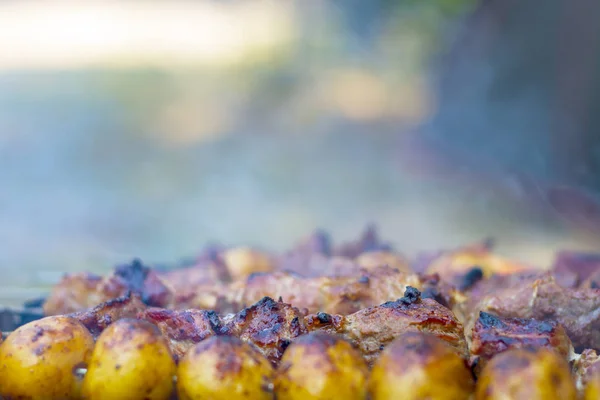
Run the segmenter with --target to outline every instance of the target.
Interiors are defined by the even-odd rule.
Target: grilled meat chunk
[[[118,290],[111,291],[113,285],[106,285],[104,279],[100,276],[85,272],[65,275],[60,282],[53,287],[51,292],[43,305],[44,314],[48,316],[74,312],[89,308],[123,294],[121,293],[123,288],[119,285]]]
[[[573,372],[578,391],[584,391],[590,382],[594,382],[598,385],[600,385],[600,356],[592,349],[585,349],[573,363]]]
[[[479,357],[478,367],[481,367],[495,355],[509,349],[518,348],[550,348],[562,355],[565,359],[569,359],[573,351],[572,344],[563,327],[555,321],[541,321],[533,319],[503,318],[485,312],[481,312],[473,328],[470,349],[472,354]]]
[[[242,303],[251,304],[266,296],[282,299],[301,309],[305,309],[312,313],[321,311],[333,314],[342,314],[347,315],[367,307],[375,306],[401,297],[409,285],[425,291],[428,297],[433,297],[437,296],[439,301],[451,301],[452,294],[449,288],[442,287],[435,276],[422,277],[415,274],[409,274],[387,266],[382,266],[369,270],[364,270],[358,275],[351,277],[337,277],[304,278],[293,274],[281,272],[270,274],[261,274],[250,277],[243,288]]]
[[[87,310],[69,314],[84,324],[96,339],[104,329],[117,320],[124,318],[134,318],[147,307],[142,301],[139,295],[130,291],[123,296],[112,299]]]
[[[204,285],[196,287],[193,293],[181,293],[176,296],[176,308],[199,308],[214,309],[221,313],[235,311],[246,305],[253,304],[264,297],[279,298],[310,314],[321,311],[333,314],[350,314],[367,307],[375,306],[402,297],[407,285],[423,290],[423,297],[431,297],[449,306],[453,303],[454,289],[445,285],[435,276],[422,276],[403,272],[387,266],[382,266],[368,270],[362,269],[358,275],[343,277],[322,277],[308,278],[289,272],[280,271],[269,273],[259,273],[249,276],[246,281],[240,281],[227,285]]]
[[[431,274],[438,274],[442,280],[462,290],[466,290],[477,280],[499,274],[501,275],[512,274],[531,270],[532,267],[512,260],[506,259],[492,253],[493,242],[488,241],[483,242],[449,251],[439,253],[425,262],[426,266],[420,266],[417,268],[423,268],[424,272]]]
[[[320,330],[341,335],[352,342],[362,353],[368,362],[372,364],[386,345],[405,332],[423,332],[431,334],[445,341],[463,357],[468,358],[468,351],[462,324],[458,321],[449,309],[431,299],[422,299],[419,290],[408,286],[403,297],[395,301],[364,309],[347,316],[320,313],[307,316],[305,320],[309,331]]]
[[[401,333],[418,331],[430,333],[445,341],[460,354],[466,357],[467,349],[462,327],[450,310],[432,299],[422,299],[421,294],[416,288],[408,287],[401,299],[364,309],[350,315],[333,315],[322,312],[305,317],[301,311],[289,304],[266,297],[237,313],[219,318],[215,311],[193,310],[176,311],[145,306],[137,294],[130,292],[125,296],[108,301],[86,311],[70,314],[85,325],[96,337],[110,324],[122,318],[134,318],[143,319],[157,325],[167,339],[175,359],[182,357],[194,344],[214,335],[231,335],[251,343],[274,364],[278,363],[288,345],[297,337],[312,331],[322,331],[343,336],[357,346],[368,362],[372,363],[383,348]]]
[[[545,273],[537,271],[538,272],[528,272],[503,275],[492,275],[491,277],[482,279],[477,281],[466,291],[462,292],[462,298],[453,305],[452,310],[459,319],[468,328],[465,334],[470,335],[474,322],[478,318],[480,309],[478,308],[481,302],[487,297],[496,293],[528,283],[542,276]]]
[[[600,274],[600,254],[571,251],[562,251],[557,253],[554,263],[551,269],[558,283],[563,286],[568,287],[579,287],[586,282],[596,281]]]
[[[308,332],[304,322],[303,317],[298,309],[281,301],[275,301],[269,297],[265,297],[257,303],[239,312],[225,323],[220,332],[222,334],[235,336],[247,342],[254,344],[274,365],[278,363],[286,349],[293,339]]]
[[[137,318],[151,322],[158,327],[168,342],[171,353],[177,361],[195,344],[207,338],[218,334],[221,328],[221,321],[218,315],[213,311],[199,310],[188,310],[176,311],[158,308],[149,308],[137,314]]]
[[[294,246],[291,250],[278,257],[276,261],[276,270],[293,272],[305,277],[311,278],[325,276],[334,277],[359,275],[362,269],[369,269],[381,266],[388,266],[406,272],[410,272],[409,263],[403,256],[393,251],[390,244],[382,242],[374,226],[368,226],[357,240],[335,246],[329,234],[322,230],[317,230]]]
[[[557,283],[552,273],[548,272],[542,274],[526,276],[516,276],[506,280],[503,285],[494,289],[483,290],[481,297],[477,295],[470,300],[469,310],[465,313],[467,332],[471,331],[481,311],[505,317],[558,321],[562,325],[578,351],[585,348],[600,349],[600,289],[577,289],[565,288]],[[485,286],[491,286],[488,281]]]
[[[83,273],[65,276],[53,289],[43,307],[46,315],[64,314],[88,309],[108,300],[123,296],[129,292],[137,293],[144,303],[150,306],[167,307],[171,305],[173,297],[171,290],[165,285],[156,272],[144,265],[138,260],[134,260],[132,263],[116,267],[111,275],[103,278],[93,274]]]
[[[379,236],[376,226],[370,223],[365,229],[361,235],[357,240],[341,244],[333,249],[333,254],[336,255],[353,259],[358,257],[363,253],[377,251],[391,252],[392,248],[391,244],[383,242]]]
[[[208,285],[216,283],[226,283],[242,279],[244,279],[252,273],[273,271],[274,266],[272,260],[266,253],[247,247],[235,247],[230,249],[222,248],[208,248],[196,260],[194,264],[185,268],[179,268],[161,273],[160,276],[176,292],[189,291],[189,289],[199,285]]]

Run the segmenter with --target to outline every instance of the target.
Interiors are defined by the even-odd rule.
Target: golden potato
[[[177,392],[179,400],[205,399],[218,400],[229,400],[248,399],[257,400],[273,398],[272,383],[274,371],[269,361],[255,348],[235,337],[229,336],[213,336],[190,349],[179,363],[177,377]]]
[[[357,350],[348,342],[341,338],[321,332],[315,332],[298,338],[290,345],[284,354],[278,369],[275,381],[275,392],[278,400],[293,400],[334,399],[354,400],[365,399],[367,394],[366,386],[368,371],[365,361]]]
[[[173,381],[176,367],[165,340],[156,326],[146,321],[130,319],[121,319],[112,324],[102,332],[98,339],[90,360],[87,372],[83,381],[82,393],[84,398],[92,400],[101,399],[124,399],[133,400],[140,399],[159,400],[168,399],[173,391]]]
[[[255,272],[268,272],[272,271],[274,267],[272,262],[268,255],[259,251],[246,247],[238,247],[225,251],[223,254],[224,261],[231,278],[235,280],[244,278]]]
[[[4,398],[33,399],[77,399],[79,394],[79,379],[75,372],[77,367],[85,366],[91,355],[94,345],[94,340],[90,333],[80,322],[73,318],[64,316],[52,316],[28,323],[20,327],[8,336],[0,348],[0,395]]]
[[[583,400],[595,400],[600,399],[600,376],[595,376],[594,379],[589,382],[588,383],[585,387],[583,391]]]
[[[527,349],[514,349],[498,354],[484,367],[477,384],[476,395],[477,400],[511,399],[538,400],[575,400],[577,396],[575,386],[568,363],[563,358],[553,351],[548,349],[531,350]]]
[[[457,400],[470,398],[474,391],[474,380],[471,372],[467,366],[465,360],[443,341],[431,335],[415,332],[411,332],[400,336],[385,349],[373,366],[369,382],[369,390],[372,400],[406,400],[427,399],[431,400],[452,399]]]

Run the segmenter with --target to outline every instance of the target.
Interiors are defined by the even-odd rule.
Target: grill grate
[[[0,331],[2,331],[4,337],[11,332],[20,326],[43,317],[44,315],[42,308],[45,298],[36,298],[24,302],[22,308],[4,308],[0,309]]]

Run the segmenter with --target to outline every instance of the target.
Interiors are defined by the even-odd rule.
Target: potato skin
[[[474,378],[464,359],[443,341],[431,335],[415,332],[411,332],[400,336],[387,346],[373,366],[369,382],[369,390],[372,400],[405,400],[428,399],[433,400],[468,399],[474,393]]]
[[[278,368],[275,383],[275,391],[277,400],[295,400],[330,399],[361,400],[366,398],[367,392],[366,388],[368,369],[365,361],[360,353],[347,341],[339,337],[320,332],[315,332],[298,338],[290,345],[284,354]]]
[[[0,396],[4,398],[33,399],[75,399],[79,397],[80,379],[73,373],[77,366],[84,366],[90,357],[94,346],[94,341],[91,334],[80,322],[73,318],[64,316],[51,316],[25,324],[9,335],[0,347]]]
[[[274,266],[268,255],[257,250],[246,247],[237,247],[228,250],[223,253],[223,259],[231,278],[234,280],[243,279],[253,273],[262,272],[269,272],[273,270]]]
[[[112,324],[102,332],[98,338],[88,366],[88,370],[84,378],[82,390],[83,398],[92,400],[101,399],[123,399],[134,400],[138,399],[161,400],[168,399],[173,391],[173,379],[176,367],[165,340],[156,326],[146,321],[130,319],[121,319]]]
[[[553,351],[548,349],[514,349],[498,354],[484,367],[477,384],[476,400],[512,399],[539,400],[575,400],[577,396],[575,384],[572,378],[568,363],[563,358]]]
[[[595,400],[600,399],[600,376],[596,376],[595,378],[586,385],[583,391],[583,400]]]
[[[270,363],[257,349],[233,336],[214,336],[197,344],[187,352],[179,364],[177,378],[177,392],[179,400],[205,399],[218,400],[233,400],[250,399],[254,400],[273,399],[272,384],[274,370]]]

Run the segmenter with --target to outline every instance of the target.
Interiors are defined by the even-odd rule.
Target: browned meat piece
[[[149,308],[137,314],[137,319],[143,319],[156,325],[167,340],[172,354],[177,361],[195,344],[211,336],[218,334],[221,328],[221,322],[219,317],[214,311],[198,310],[191,310],[175,311],[158,308]]]
[[[134,260],[131,264],[120,266],[115,269],[112,275],[102,278],[92,274],[84,273],[65,276],[59,284],[55,285],[50,295],[44,305],[44,314],[49,315],[64,314],[84,310],[114,298],[122,296],[131,291],[138,294],[144,303],[151,306],[166,307],[171,304],[173,297],[171,290],[166,286],[158,276],[156,272],[145,266],[138,260]]]
[[[211,284],[215,282],[227,281],[222,278],[222,273],[219,264],[207,263],[184,268],[180,268],[165,272],[160,273],[160,278],[172,288],[174,293],[178,293],[189,290],[191,288],[200,285]]]
[[[323,277],[343,277],[356,276],[365,270],[369,270],[384,266],[388,266],[394,269],[409,273],[410,269],[408,262],[404,257],[396,253],[379,251],[363,253],[355,259],[339,256],[328,257],[317,253],[313,254],[302,260],[291,256],[285,256],[279,260],[278,270],[295,273],[306,278]]]
[[[438,274],[442,280],[462,290],[466,290],[475,282],[482,277],[487,278],[499,274],[503,275],[523,272],[532,270],[533,267],[512,260],[506,259],[492,253],[492,244],[489,240],[469,246],[466,246],[455,250],[443,252],[432,258],[424,268],[424,272],[431,274]]]
[[[556,256],[552,269],[558,283],[563,286],[568,287],[578,287],[587,281],[586,287],[592,287],[592,281],[600,285],[600,280],[597,279],[600,277],[600,254],[571,251],[561,251]]]
[[[309,330],[323,330],[341,335],[352,342],[362,353],[368,362],[372,364],[386,345],[405,332],[423,332],[431,334],[445,341],[464,357],[468,357],[468,351],[462,324],[455,317],[449,309],[431,299],[421,299],[421,293],[413,287],[407,287],[404,297],[395,301],[364,309],[348,316],[334,315],[323,313],[306,316],[305,321]]]
[[[589,382],[593,380],[600,380],[600,358],[594,349],[585,349],[578,358],[576,358],[573,364],[573,372],[578,390],[582,391]]]
[[[322,311],[333,314],[350,314],[364,308],[378,305],[402,297],[407,286],[411,286],[426,290],[429,296],[440,295],[440,290],[436,291],[438,281],[433,277],[422,278],[415,274],[408,274],[392,268],[383,266],[370,270],[362,270],[362,273],[353,277],[336,277],[304,278],[290,273],[280,272],[269,274],[260,274],[252,276],[246,282],[241,300],[242,304],[251,304],[266,296],[276,298],[281,297],[284,301],[292,304],[300,309],[305,309],[312,313]]]
[[[74,312],[88,308],[118,296],[122,293],[119,287],[113,294],[108,290],[112,285],[107,286],[103,285],[104,281],[102,277],[89,273],[84,272],[82,273],[65,275],[60,282],[53,287],[52,291],[43,305],[44,315],[55,315]]]
[[[332,248],[331,239],[328,233],[322,230],[317,230],[303,239],[290,250],[281,255],[276,261],[277,268],[278,270],[294,272],[303,276],[311,277],[321,275],[328,270],[327,264],[330,257]]]
[[[350,314],[368,307],[376,306],[386,302],[396,300],[402,297],[407,287],[411,286],[426,291],[428,297],[442,297],[440,292],[436,286],[438,282],[435,277],[424,277],[414,274],[408,274],[389,267],[379,267],[372,270],[363,272],[360,276],[349,278],[326,287],[326,297],[321,307],[317,311],[323,311],[334,314]]]
[[[563,327],[555,321],[541,321],[533,319],[503,318],[485,312],[481,312],[473,329],[470,348],[472,354],[479,357],[478,367],[481,367],[495,355],[509,349],[518,348],[546,348],[553,349],[567,359],[571,357],[573,350],[572,344]]]
[[[470,324],[467,333],[469,336],[476,317],[477,319],[480,312],[479,305],[486,297],[505,290],[527,284],[539,277],[543,276],[544,272],[537,271],[535,272],[528,272],[505,275],[494,275],[488,278],[479,280],[472,285],[469,289],[462,293],[462,300],[459,292],[457,295],[455,305],[451,308],[461,322],[466,325]]]
[[[233,291],[230,287],[230,276],[222,257],[222,249],[208,249],[196,260],[196,264],[190,267],[181,268],[161,273],[160,277],[172,288],[174,294],[173,305],[174,309],[191,308],[210,309],[222,312],[233,312],[239,310],[227,305],[231,302],[228,298],[233,295]]]
[[[293,273],[287,272],[276,272],[265,274],[257,274],[250,276],[243,286],[242,285],[237,289],[240,296],[238,301],[244,305],[252,304],[265,297],[280,298],[287,303],[289,303],[300,309],[315,310],[319,310],[325,301],[323,291],[323,287],[331,280],[328,278],[304,278]]]
[[[70,314],[70,316],[75,317],[85,325],[96,338],[109,324],[123,318],[135,318],[140,312],[144,311],[147,307],[141,300],[139,295],[128,291],[124,296],[115,298],[106,302],[100,304],[90,309]]]
[[[222,314],[230,313],[234,313],[243,308],[241,301],[241,296],[243,292],[243,286],[241,282],[228,284],[220,282],[200,284],[188,287],[175,293],[173,309],[185,309],[190,308],[214,310]]]
[[[391,244],[382,242],[379,236],[376,226],[372,224],[367,226],[361,235],[358,240],[342,244],[334,248],[332,252],[335,255],[354,259],[358,257],[363,253],[367,252],[378,251],[391,252],[392,248]]]
[[[409,274],[411,271],[408,260],[400,254],[387,251],[371,251],[360,254],[355,260],[357,265],[362,268],[368,270],[374,269],[381,266],[387,266]]]
[[[355,276],[341,277],[322,277],[306,278],[290,272],[276,271],[278,272],[253,274],[245,281],[234,282],[228,285],[223,284],[201,285],[195,287],[193,291],[177,293],[175,303],[177,308],[199,308],[214,309],[221,313],[237,311],[244,306],[255,303],[264,297],[279,298],[308,313],[323,311],[334,314],[349,314],[364,308],[401,298],[407,286],[413,286],[423,291],[423,297],[433,298],[445,305],[451,306],[454,302],[455,290],[442,282],[435,276],[422,276],[406,273],[390,267],[383,266],[368,270],[362,269]]]
[[[275,269],[270,257],[266,253],[247,247],[236,247],[228,249],[212,248],[206,250],[196,261],[193,265],[185,268],[180,268],[161,273],[160,276],[175,292],[188,291],[193,287],[199,285],[209,285],[216,282],[223,283],[244,279],[252,273],[261,272],[269,272]]]
[[[600,287],[600,270],[593,273],[585,280],[580,283],[578,288],[583,289],[585,288],[590,289],[599,289]]]
[[[286,349],[293,339],[308,332],[304,322],[303,317],[298,309],[288,304],[266,297],[250,307],[244,309],[227,321],[221,330],[221,334],[236,336],[245,341],[253,344],[274,364],[278,363]]]
[[[316,277],[327,276],[331,277],[350,276],[358,274],[364,269],[370,269],[382,266],[388,266],[402,271],[409,272],[410,268],[407,260],[399,254],[392,252],[389,244],[381,242],[374,226],[369,226],[357,241],[333,247],[330,236],[322,230],[318,230],[300,242],[291,250],[285,253],[276,260],[277,270],[294,272],[305,277]]]
[[[553,320],[558,322],[564,327],[577,350],[585,348],[600,349],[600,289],[578,289],[566,288],[556,283],[553,273],[548,272],[540,275],[524,276],[518,276],[506,280],[504,286],[497,287],[492,290],[483,291],[485,295],[472,299],[467,316],[466,328],[470,332],[480,311],[487,312],[504,317],[523,318],[532,318],[540,320]],[[490,286],[489,281],[482,286]]]

